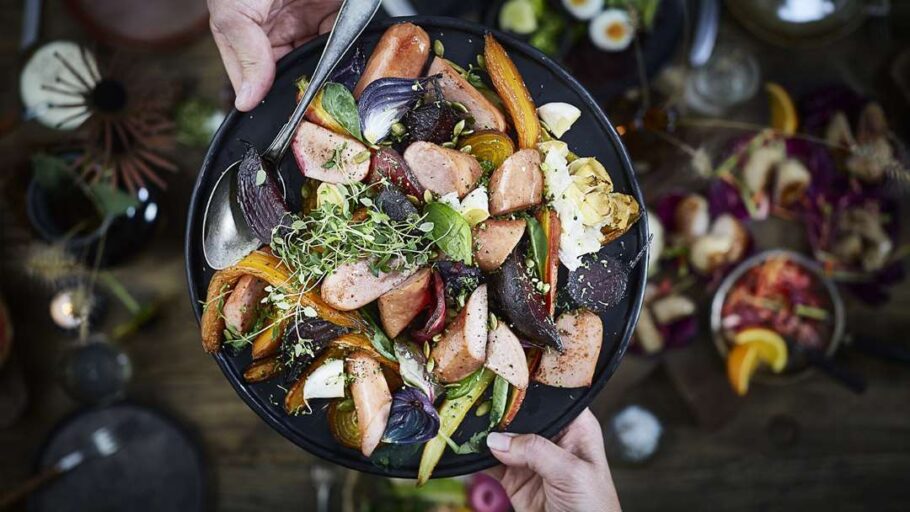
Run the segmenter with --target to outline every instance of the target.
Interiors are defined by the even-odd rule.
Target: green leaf
[[[477,382],[481,379],[484,369],[481,368],[458,382],[452,386],[446,389],[446,399],[453,400],[465,396],[473,389]]]
[[[537,267],[538,275],[541,279],[546,275],[546,264],[548,248],[547,241],[547,237],[536,218],[529,216],[526,219],[529,236],[532,256]]]
[[[464,455],[476,453],[480,453],[484,445],[485,440],[489,432],[485,430],[474,433],[465,443],[460,445],[444,434],[440,433],[448,446],[456,455]]]
[[[35,178],[41,187],[48,191],[56,190],[60,187],[72,181],[73,177],[67,166],[65,160],[43,153],[37,153],[31,157],[31,163]]]
[[[444,203],[434,202],[427,205],[425,213],[425,221],[434,224],[430,237],[441,250],[454,259],[468,264],[472,264],[472,238],[470,226],[460,213]]]
[[[128,209],[135,207],[139,204],[138,199],[132,195],[115,188],[109,184],[97,183],[89,185],[94,201],[104,217],[109,218],[113,218],[125,214]]]
[[[322,106],[333,118],[353,136],[359,140],[362,140],[360,119],[356,101],[350,91],[342,85],[334,82],[329,82],[324,87],[323,91]]]
[[[508,397],[509,387],[509,383],[502,376],[496,375],[493,386],[492,405],[490,416],[490,428],[495,427],[502,419],[505,412]]]
[[[376,350],[384,357],[392,361],[398,360],[394,354],[393,342],[390,339],[380,327],[371,313],[365,309],[360,312],[364,318],[372,328],[372,332],[369,335],[371,343]]]

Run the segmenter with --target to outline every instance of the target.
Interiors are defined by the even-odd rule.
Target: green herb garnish
[[[433,226],[431,237],[438,247],[453,259],[468,264],[472,263],[472,238],[470,226],[460,213],[443,203],[435,202],[426,205],[426,221],[431,222]]]
[[[328,161],[322,164],[322,169],[331,169],[337,167],[341,168],[343,170],[344,167],[343,154],[348,144],[345,142],[336,147],[333,151],[331,156]]]
[[[314,288],[320,279],[346,263],[369,258],[374,272],[396,270],[426,265],[429,261],[431,236],[419,230],[419,226],[425,222],[425,217],[411,216],[401,221],[392,220],[386,214],[371,208],[367,208],[365,218],[354,221],[353,214],[375,185],[347,184],[345,199],[349,208],[340,208],[335,204],[326,202],[304,215],[291,217],[282,228],[277,230],[271,244],[272,249],[286,267],[293,270],[291,279],[303,286],[303,292]]]
[[[368,333],[372,346],[384,357],[393,361],[397,360],[395,355],[392,341],[379,326],[372,314],[364,308],[361,312],[363,317],[372,328],[372,332]]]
[[[457,455],[464,455],[476,453],[480,453],[484,444],[486,438],[489,432],[485,430],[474,433],[465,443],[459,445],[449,437],[441,432],[437,435],[442,436],[449,448]]]
[[[356,101],[350,91],[342,85],[334,82],[329,82],[324,87],[323,91],[322,106],[342,127],[358,140],[362,140],[362,136],[359,112],[357,106]]]

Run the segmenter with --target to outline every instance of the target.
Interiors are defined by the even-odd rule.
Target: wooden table
[[[867,394],[858,397],[817,375],[791,387],[756,386],[746,399],[734,399],[724,385],[722,363],[705,338],[689,349],[668,355],[663,364],[630,356],[593,407],[601,419],[607,419],[625,404],[642,404],[658,414],[666,430],[657,456],[641,467],[614,463],[613,474],[626,510],[907,510],[910,499],[910,373],[907,368],[884,363],[845,350],[838,360],[870,378]],[[185,290],[182,245],[185,210],[201,151],[184,151],[178,156],[183,172],[171,178],[162,206],[163,222],[145,253],[114,272],[141,295],[162,299],[161,318],[125,344],[134,366],[129,399],[161,408],[189,427],[201,444],[209,463],[213,509],[236,511],[311,509],[315,502],[308,467],[315,459],[273,432],[235,394],[211,359],[201,351],[196,323]],[[55,423],[78,408],[63,392],[55,379],[56,358],[68,341],[51,327],[47,315],[48,292],[7,264],[1,282],[16,324],[15,360],[25,371],[32,401],[18,425],[0,431],[0,489],[28,477],[41,442]],[[881,80],[883,55],[861,55],[848,44],[849,58],[837,58],[837,50],[818,50],[796,56],[751,42],[760,53],[767,75],[794,86],[798,76],[859,77],[872,83]],[[225,81],[213,43],[205,38],[177,52],[140,56],[167,76],[189,82],[201,94],[215,96]],[[871,337],[904,342],[901,333],[910,332],[910,284],[894,289],[894,300],[882,308],[867,308],[850,302],[849,327]],[[0,141],[0,152],[11,161],[24,161],[30,149],[57,136],[49,131],[26,125]],[[18,6],[0,12],[0,60],[7,71],[13,63],[20,17]],[[46,5],[45,38],[82,37],[80,29],[66,17],[58,0]],[[21,182],[5,178],[4,202],[20,194],[9,187]],[[25,225],[17,204],[10,203],[20,225]]]

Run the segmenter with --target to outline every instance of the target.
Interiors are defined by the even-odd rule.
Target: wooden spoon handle
[[[0,495],[0,511],[14,505],[33,493],[62,474],[62,471],[56,467],[52,467],[32,477],[13,489]]]

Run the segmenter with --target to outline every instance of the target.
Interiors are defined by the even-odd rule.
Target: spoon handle
[[[277,164],[286,152],[291,139],[313,98],[322,87],[339,62],[367,26],[379,8],[382,0],[344,0],[341,6],[325,47],[311,79],[310,83],[287,123],[283,126],[263,155],[264,159]]]
[[[823,354],[813,351],[807,351],[807,358],[810,364],[819,369],[828,376],[846,387],[855,393],[860,394],[864,393],[867,387],[867,381],[862,375],[849,370],[835,363]]]

